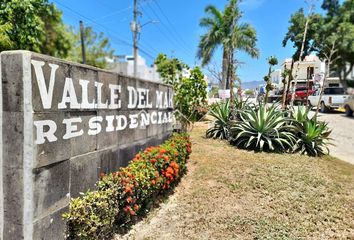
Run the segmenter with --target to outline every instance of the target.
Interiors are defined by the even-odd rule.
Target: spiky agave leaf
[[[285,152],[292,148],[292,145],[296,143],[295,131],[295,127],[290,124],[294,119],[286,117],[286,113],[280,110],[274,105],[267,108],[263,105],[259,105],[258,109],[248,108],[241,112],[240,117],[241,120],[234,122],[231,127],[230,142],[238,147],[260,151],[266,151]]]
[[[210,115],[215,118],[215,121],[213,122],[213,126],[207,130],[206,135],[208,138],[219,139],[227,139],[229,130],[228,129],[228,124],[230,113],[229,102],[228,101],[214,105],[209,112]]]
[[[329,154],[329,150],[328,145],[331,145],[331,138],[329,138],[331,131],[328,127],[327,123],[320,121],[316,119],[309,119],[308,121],[302,122],[298,129],[297,135],[299,139],[298,139],[297,143],[294,147],[294,151],[298,151],[302,154],[307,154],[307,155],[315,157],[324,155]]]

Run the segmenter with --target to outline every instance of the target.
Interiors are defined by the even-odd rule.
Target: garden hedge
[[[66,239],[107,239],[115,230],[124,228],[135,221],[139,215],[146,213],[151,206],[158,201],[159,197],[167,192],[174,187],[181,177],[186,171],[186,163],[191,152],[191,143],[189,137],[184,134],[174,135],[162,145],[155,147],[150,147],[139,153],[135,157],[128,166],[108,175],[101,173],[101,179],[96,183],[97,189],[94,191],[88,191],[80,197],[71,200],[68,212],[62,216],[66,221]]]

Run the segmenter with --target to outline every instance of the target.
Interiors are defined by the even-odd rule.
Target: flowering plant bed
[[[64,214],[63,217],[66,221],[67,225],[67,233],[66,237],[69,239],[103,239],[108,237],[118,229],[129,225],[136,221],[137,217],[147,212],[152,205],[157,202],[158,198],[170,190],[177,184],[181,177],[186,171],[186,163],[191,152],[191,143],[188,136],[183,134],[174,135],[162,145],[155,147],[150,147],[139,153],[135,157],[128,166],[108,175],[102,174],[100,181],[97,182],[97,191],[89,191],[79,198],[72,199],[69,208],[69,212]]]

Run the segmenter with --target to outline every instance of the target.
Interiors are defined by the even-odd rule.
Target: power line
[[[79,16],[100,27],[107,30],[108,29],[104,26],[96,22],[90,18],[85,16],[71,8],[61,3],[56,0],[52,0],[55,2],[59,5],[65,8]],[[121,39],[117,37],[118,40],[124,45],[132,46],[131,45],[131,44],[125,40],[123,39]]]
[[[96,18],[95,19],[95,20],[99,20],[104,19],[108,17],[110,17],[120,13],[122,13],[132,8],[130,5],[129,7],[115,11],[112,12],[106,15]]]
[[[112,41],[112,42],[120,45],[124,45],[128,46],[133,47],[133,46],[128,40],[117,37],[115,32],[101,24],[86,16],[85,16],[71,8],[61,3],[56,0],[53,0],[54,2],[63,7],[67,9],[77,15],[100,27],[103,29],[104,29],[109,32],[111,36],[109,37],[116,39],[119,43]],[[152,55],[152,54],[148,52],[148,51],[141,48],[139,48],[140,51],[153,60],[155,59]],[[113,33],[115,34],[112,34]]]
[[[165,36],[166,39],[174,45],[181,49],[182,50],[188,55],[192,55],[191,54],[184,46],[179,43],[173,38],[172,38],[167,34],[157,25],[157,29],[161,32],[161,34]],[[147,5],[156,18],[161,22],[163,27],[172,35],[170,30],[164,23],[161,19],[156,12],[149,3]],[[146,15],[151,19],[152,19],[151,14],[150,16],[148,12],[145,12]]]
[[[172,23],[169,19],[167,15],[165,14],[163,10],[159,4],[156,0],[152,0],[158,8],[161,13],[167,21],[171,27],[171,28],[174,32],[177,37],[178,38],[179,38],[182,43],[188,47],[188,45],[177,31]]]

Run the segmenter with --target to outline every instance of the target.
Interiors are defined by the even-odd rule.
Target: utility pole
[[[138,39],[139,25],[137,22],[137,17],[138,13],[137,8],[137,0],[134,0],[134,20],[132,24],[131,25],[132,30],[134,35],[133,45],[134,59],[134,77],[137,77],[137,70],[138,52],[138,48],[137,43]]]
[[[83,21],[80,20],[80,33],[81,41],[82,57],[82,63],[85,64],[86,64],[86,59],[85,44],[84,39],[85,41],[84,36],[84,28]]]

